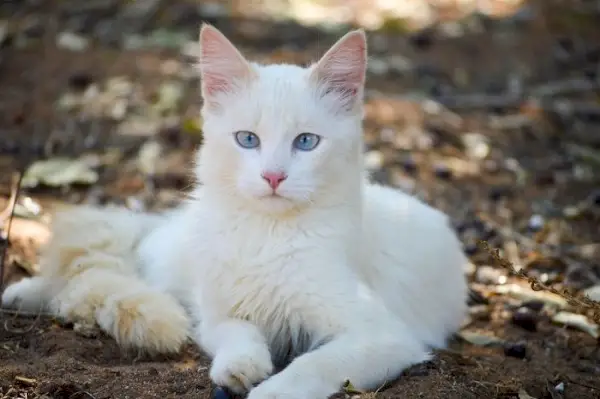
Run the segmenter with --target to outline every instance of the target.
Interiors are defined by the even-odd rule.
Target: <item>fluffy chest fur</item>
[[[186,221],[188,228],[185,253],[192,256],[181,265],[194,265],[195,283],[191,286],[199,301],[201,314],[217,312],[233,318],[250,321],[261,329],[270,343],[275,358],[284,358],[290,354],[305,351],[334,331],[336,327],[325,325],[314,316],[318,315],[325,301],[332,304],[337,301],[342,303],[350,285],[358,283],[350,267],[341,266],[358,259],[350,259],[353,238],[361,232],[354,223],[355,217],[345,214],[342,207],[335,211],[316,212],[306,215],[302,218],[274,219],[250,213],[221,213],[199,199],[181,218]]]

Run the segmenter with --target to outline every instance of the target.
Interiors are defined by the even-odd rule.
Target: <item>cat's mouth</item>
[[[276,191],[273,191],[269,193],[262,196],[261,195],[261,199],[272,200],[288,200],[288,198],[287,198]]]

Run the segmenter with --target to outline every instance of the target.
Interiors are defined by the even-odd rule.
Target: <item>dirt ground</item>
[[[458,21],[453,13],[442,14],[438,27],[413,33],[395,19],[369,35],[370,54],[365,131],[367,165],[375,179],[414,193],[450,214],[473,265],[467,272],[472,290],[470,319],[447,351],[438,352],[432,362],[414,367],[375,394],[377,398],[520,398],[600,398],[600,352],[591,309],[566,303],[558,294],[532,290],[526,280],[513,275],[476,242],[483,239],[525,273],[553,289],[583,290],[600,284],[600,106],[598,1],[531,1],[518,14],[499,20],[472,14]],[[189,168],[194,150],[202,138],[197,118],[200,98],[189,54],[202,19],[217,25],[253,60],[306,63],[316,59],[346,28],[326,31],[293,23],[249,19],[239,12],[190,1],[148,1],[148,7],[131,8],[132,3],[104,0],[91,2],[25,1],[0,3],[0,224],[8,250],[2,275],[5,286],[37,270],[37,249],[48,237],[47,223],[54,207],[82,203],[126,205],[137,209],[163,209],[174,205],[190,184]],[[213,388],[207,374],[209,362],[192,344],[180,355],[154,359],[123,352],[103,334],[88,336],[46,315],[30,315],[0,310],[0,398],[211,398]],[[40,159],[60,162],[61,175],[52,172],[51,165],[41,164],[39,173],[27,172],[14,207],[10,206],[18,174]],[[588,327],[569,327],[557,319],[559,310],[572,319],[581,316]],[[9,214],[1,209],[15,210],[7,240]]]

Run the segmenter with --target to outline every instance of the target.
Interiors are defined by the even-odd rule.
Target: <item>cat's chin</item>
[[[269,194],[267,195],[263,195],[255,198],[255,202],[257,206],[261,208],[265,213],[274,214],[280,214],[285,213],[298,208],[302,205],[293,199],[285,197],[286,196],[275,194]]]

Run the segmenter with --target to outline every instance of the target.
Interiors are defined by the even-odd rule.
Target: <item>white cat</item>
[[[217,29],[205,24],[200,33],[200,64],[203,98],[204,144],[199,152],[196,173],[200,184],[180,207],[161,215],[135,214],[125,210],[80,209],[59,214],[54,223],[54,237],[42,256],[42,274],[8,287],[2,298],[4,304],[34,309],[42,305],[64,318],[98,324],[125,346],[160,352],[177,351],[189,333],[213,359],[210,375],[214,382],[238,392],[249,391],[249,399],[322,399],[338,391],[346,380],[361,389],[374,389],[398,376],[404,368],[428,359],[432,348],[445,347],[447,337],[459,328],[466,313],[467,285],[462,271],[467,260],[445,214],[402,192],[369,183],[363,170],[362,108],[366,63],[366,41],[363,31],[353,31],[344,36],[315,64],[307,68],[291,65],[260,65],[248,62]],[[292,362],[275,376],[273,367],[288,360]]]

